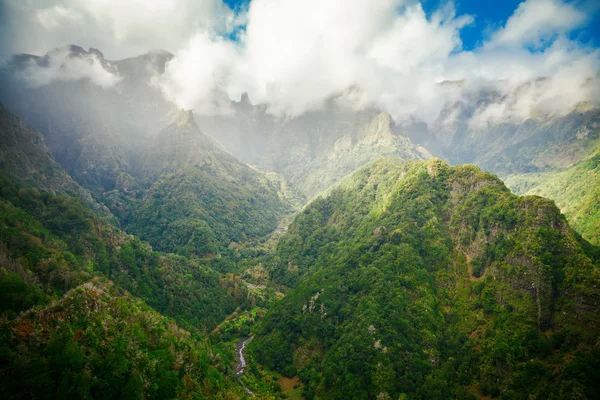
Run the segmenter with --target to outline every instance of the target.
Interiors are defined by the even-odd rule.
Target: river
[[[236,371],[237,377],[241,379],[247,364],[246,359],[244,355],[246,349],[246,345],[254,338],[252,336],[247,338],[240,341],[236,346],[237,353],[238,359],[238,363],[236,367]],[[246,386],[242,383],[247,393],[254,397],[254,393]]]

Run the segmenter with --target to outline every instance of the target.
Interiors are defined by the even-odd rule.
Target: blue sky
[[[520,0],[500,0],[496,1],[488,0],[486,1],[470,0],[455,1],[455,6],[458,14],[469,14],[475,16],[475,23],[464,28],[461,32],[461,37],[463,41],[463,49],[470,50],[478,45],[486,36],[486,32],[490,29],[496,28],[504,25],[517,8],[522,1]],[[589,22],[586,27],[571,33],[571,38],[576,38],[583,42],[590,42],[596,47],[600,45],[600,19],[598,3],[592,2],[587,2],[587,4],[580,2],[570,2],[577,4],[580,8],[588,10],[590,18]],[[441,2],[438,0],[426,0],[422,3],[427,13],[438,8]]]
[[[457,14],[468,14],[474,16],[475,22],[461,29],[461,38],[463,42],[463,49],[471,50],[477,47],[489,36],[489,32],[503,26],[523,0],[456,0],[454,4]],[[570,38],[589,44],[594,47],[600,47],[600,1],[589,0],[572,2],[580,8],[586,10],[589,16],[589,23],[581,29],[571,32]],[[429,16],[441,6],[448,2],[444,0],[423,0],[421,3],[425,11]],[[233,10],[247,7],[250,0],[223,0]]]

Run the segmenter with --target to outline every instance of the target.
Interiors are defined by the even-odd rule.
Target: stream
[[[238,377],[240,380],[240,382],[246,366],[247,365],[244,353],[246,349],[246,345],[254,338],[252,336],[247,338],[240,341],[236,346],[237,355],[239,360],[235,370]],[[246,386],[242,383],[247,393],[254,397],[254,393]]]

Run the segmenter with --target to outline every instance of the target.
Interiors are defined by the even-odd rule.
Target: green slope
[[[49,301],[49,295],[59,295],[99,274],[106,276],[135,295],[144,299],[157,310],[176,319],[178,323],[187,328],[202,331],[211,329],[246,300],[245,293],[241,287],[228,294],[229,282],[220,280],[220,275],[204,264],[178,256],[163,255],[153,251],[148,244],[124,233],[96,216],[75,199],[64,196],[53,196],[47,193],[15,186],[0,175],[0,281],[3,285],[1,310],[21,311],[36,303]]]
[[[94,210],[97,214],[114,219],[107,208],[97,203],[89,191],[85,189],[75,182],[62,166],[55,161],[50,154],[42,134],[38,131],[28,126],[16,115],[9,110],[0,102],[0,172],[15,182],[52,193],[74,196],[82,200],[89,208]]]
[[[298,375],[304,386],[304,397],[326,399],[408,398],[427,399],[498,397],[505,399],[548,398],[598,398],[599,389],[597,337],[600,331],[600,272],[597,249],[576,235],[552,202],[536,196],[516,197],[498,179],[471,166],[450,167],[438,160],[405,164],[383,159],[357,172],[328,197],[316,200],[298,216],[279,245],[270,269],[275,281],[296,287],[270,311],[258,328],[249,348],[260,363],[288,376]]]
[[[0,324],[0,390],[6,399],[54,399],[59,398],[88,399],[136,399],[140,398],[159,399],[177,398],[218,399],[238,398],[244,393],[227,364],[228,360],[204,343],[190,338],[190,334],[140,301],[117,289],[109,282],[95,279],[67,292],[60,300],[54,301],[45,307],[34,308],[10,322],[3,320]]]
[[[302,205],[303,197],[286,185],[283,179],[274,174],[266,174],[240,162],[218,148],[209,138],[199,131],[190,112],[181,114],[155,138],[153,146],[144,157],[138,175],[152,184],[134,212],[129,227],[132,232],[149,241],[156,249],[197,257],[215,256],[232,243],[265,236],[273,231],[282,217],[297,210]]]
[[[600,150],[596,150],[590,157],[564,170],[533,174],[511,175],[506,179],[506,183],[515,193],[532,194],[539,195],[554,200],[569,221],[570,225],[586,239],[595,244],[600,246]]]

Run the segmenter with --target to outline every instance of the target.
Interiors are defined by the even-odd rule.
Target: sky
[[[506,94],[504,103],[481,111],[482,121],[498,118],[524,118],[539,112],[563,112],[584,101],[599,101],[598,76],[600,69],[600,0],[526,0],[522,1],[442,0],[0,0],[0,55],[6,57],[12,53],[45,54],[48,50],[71,43],[100,49],[108,60],[138,55],[154,49],[166,49],[175,55],[164,74],[153,78],[151,83],[182,108],[206,114],[228,113],[228,99],[237,99],[246,91],[254,103],[265,103],[272,114],[295,115],[320,107],[332,97],[351,107],[376,106],[389,111],[396,118],[416,114],[427,121],[434,118],[444,104],[465,94],[469,89],[493,86]],[[89,71],[81,71],[82,65],[60,67],[66,59],[59,59],[51,71],[32,70],[28,75],[35,84],[45,84],[53,79],[88,79],[109,88],[119,77],[109,77],[94,64]],[[460,92],[453,86],[441,86],[440,81],[463,80]],[[541,77],[546,78],[534,84],[525,84]]]

